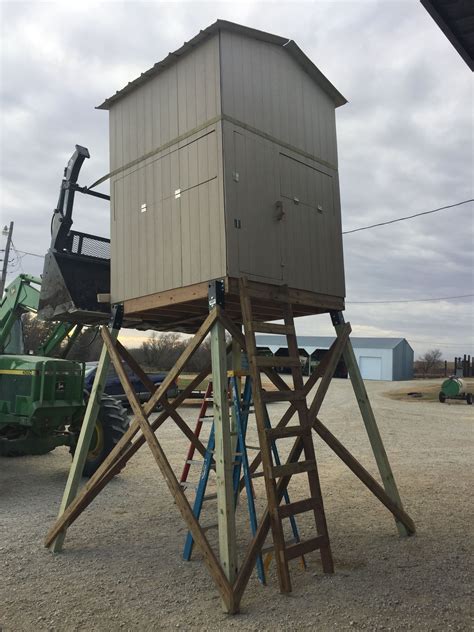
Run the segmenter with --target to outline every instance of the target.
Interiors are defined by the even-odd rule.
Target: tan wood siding
[[[289,287],[314,288],[321,293],[339,296],[344,296],[344,282],[340,212],[334,192],[337,185],[337,173],[321,167],[316,163],[310,164],[280,152],[279,157],[280,191],[283,204],[285,241],[286,251],[284,255],[286,279]]]
[[[225,251],[222,182],[220,125],[215,125],[192,138],[175,145],[117,176],[112,181],[112,301],[125,300],[218,277],[225,276]]]
[[[283,47],[224,31],[205,40],[110,106],[111,165],[112,241],[112,301],[130,300],[205,282],[215,278],[248,276],[251,280],[288,286],[330,297],[341,297],[345,295],[337,159],[334,102]],[[282,217],[277,202],[282,204]]]
[[[214,118],[220,114],[219,47],[219,37],[215,35],[202,43],[200,47],[178,59],[176,63],[168,68],[113,104],[110,110],[110,166],[112,171],[154,150]]]
[[[337,155],[334,101],[308,75],[282,47],[260,41],[235,33],[223,31],[221,35],[222,105],[223,113],[298,149],[329,163],[337,166]]]
[[[341,297],[345,294],[342,241],[337,171],[329,169],[282,148],[279,144],[272,142],[236,125],[224,122],[226,221],[227,236],[228,274],[234,278],[246,274],[250,279],[289,285],[291,287]],[[276,206],[277,201],[282,203],[282,217]],[[240,229],[235,224],[236,220],[240,222]]]

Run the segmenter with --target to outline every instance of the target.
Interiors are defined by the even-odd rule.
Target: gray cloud
[[[49,215],[55,205],[62,171],[76,142],[88,146],[93,157],[83,167],[82,182],[88,185],[108,171],[108,115],[93,107],[219,17],[293,38],[350,101],[337,111],[341,192],[345,230],[473,197],[473,105],[472,74],[418,2],[332,2],[320,3],[104,3],[100,4],[0,3],[2,37],[0,75],[2,102],[0,127],[1,221],[15,220],[14,242],[20,250],[43,253],[49,245]],[[348,301],[459,295],[473,292],[473,205],[344,237]],[[463,300],[447,302],[365,306],[348,304],[347,314],[357,334],[406,336],[418,353],[438,343],[448,356],[473,350],[472,301]],[[108,235],[109,212],[106,203],[82,199],[76,214],[77,229]],[[330,333],[327,317],[302,319],[298,326],[303,333]],[[28,272],[41,273],[41,260],[25,257],[22,264]]]

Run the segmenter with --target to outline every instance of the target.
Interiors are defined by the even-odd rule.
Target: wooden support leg
[[[235,512],[233,488],[233,463],[228,397],[227,360],[224,325],[217,319],[211,329],[211,349],[213,392],[213,406],[215,437],[215,452],[214,456],[216,467],[217,497],[219,544],[219,550],[221,563],[227,578],[232,585],[237,573],[236,528],[235,523]]]
[[[385,490],[391,499],[399,508],[403,508],[397,486],[394,477],[375,418],[365,387],[350,339],[349,338],[343,352],[343,356],[357,400],[383,484]],[[338,338],[345,325],[342,312],[332,312],[331,316]],[[396,525],[400,536],[412,535],[402,522],[396,519]]]
[[[95,426],[100,405],[100,401],[104,390],[110,363],[110,358],[106,346],[103,345],[93,384],[84,416],[78,441],[69,473],[58,515],[58,520],[76,496],[78,491],[87,455]],[[50,546],[51,551],[56,553],[62,550],[67,531],[67,526],[57,536]],[[116,339],[119,331],[121,315],[115,315],[111,328],[111,339]]]

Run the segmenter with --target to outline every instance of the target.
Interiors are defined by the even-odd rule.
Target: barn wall
[[[405,339],[393,349],[393,380],[409,380],[413,379],[413,375],[414,351]]]

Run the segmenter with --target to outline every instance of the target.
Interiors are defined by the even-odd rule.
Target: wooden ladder
[[[290,560],[319,549],[324,572],[333,573],[333,564],[322,497],[310,422],[304,389],[303,378],[294,323],[292,305],[288,302],[282,304],[284,324],[279,324],[254,321],[251,297],[246,279],[240,279],[240,297],[245,337],[250,371],[254,386],[254,404],[268,505],[280,590],[285,593],[292,591],[288,565]],[[314,515],[316,534],[313,538],[291,545],[285,542],[283,523],[284,518],[311,511]],[[290,402],[296,409],[299,423],[281,428],[269,428],[266,413],[266,404],[279,401]],[[280,357],[276,356],[268,357],[258,355],[255,334],[257,332],[285,335],[288,343],[288,356]],[[276,367],[290,367],[294,388],[270,393],[262,388],[261,371]],[[286,504],[280,504],[284,493],[292,476],[303,472],[307,477],[309,486],[309,494],[307,498]],[[272,441],[290,437],[296,437],[295,447],[291,452],[289,461],[282,465],[274,464],[271,447]],[[302,443],[304,460],[291,460],[291,453],[300,454],[301,450],[295,449]]]

